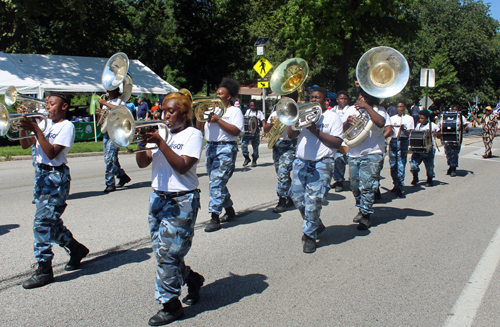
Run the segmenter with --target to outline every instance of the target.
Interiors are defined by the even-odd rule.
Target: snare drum
[[[442,138],[443,143],[453,144],[457,145],[461,145],[462,141],[462,135],[463,131],[462,126],[462,118],[460,113],[454,112],[443,112],[442,119],[440,123],[440,127]]]
[[[430,132],[427,130],[413,130],[410,132],[409,141],[409,150],[415,153],[428,153],[430,150],[432,146],[432,141]]]
[[[258,121],[256,117],[254,116],[250,117],[244,117],[244,135],[251,136],[249,135],[253,135],[257,132],[258,126]]]

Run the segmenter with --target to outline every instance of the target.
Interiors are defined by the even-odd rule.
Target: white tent
[[[4,93],[8,87],[12,85],[16,87],[19,93],[26,94],[37,94],[40,99],[44,91],[52,92],[57,91],[71,93],[91,93],[106,92],[101,84],[101,75],[108,58],[28,54],[13,54],[0,52],[0,94]],[[130,60],[129,71],[133,78],[133,88],[132,93],[136,95],[143,93],[158,94],[167,94],[178,90],[164,80],[138,60]]]

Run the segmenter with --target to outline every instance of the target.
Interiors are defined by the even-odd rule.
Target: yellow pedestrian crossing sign
[[[272,64],[266,59],[267,58],[261,57],[258,61],[253,67],[256,72],[263,78],[268,74],[272,67]]]
[[[269,88],[269,81],[258,81],[257,84],[258,84],[258,88]]]

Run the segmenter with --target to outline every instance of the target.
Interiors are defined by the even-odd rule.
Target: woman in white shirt
[[[198,302],[200,289],[204,281],[204,277],[190,269],[184,262],[184,258],[191,247],[196,219],[200,205],[200,200],[196,170],[203,146],[203,139],[200,131],[190,125],[193,111],[191,101],[184,95],[180,93],[171,93],[164,98],[163,107],[166,113],[165,117],[170,133],[166,138],[166,129],[161,129],[157,132],[146,132],[146,142],[150,148],[153,143],[158,148],[136,153],[136,160],[140,168],[144,168],[152,164],[152,184],[153,190],[150,195],[149,213],[148,218],[153,250],[157,260],[157,273],[155,291],[157,302],[163,305],[162,309],[149,320],[149,324],[155,326],[167,324],[178,319],[184,315],[183,308],[179,300],[182,286],[185,282],[188,286],[188,294],[182,301],[188,305],[192,305]],[[138,145],[144,147],[145,143]]]

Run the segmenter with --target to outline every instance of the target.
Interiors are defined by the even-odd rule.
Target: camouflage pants
[[[249,143],[251,144],[253,149],[252,158],[257,159],[259,158],[260,133],[260,132],[259,128],[255,135],[243,135],[241,141],[241,148],[243,156],[249,156],[249,152],[248,147]]]
[[[458,144],[444,143],[444,148],[447,160],[447,163],[449,167],[454,168],[458,167],[459,157],[461,146]]]
[[[428,153],[413,153],[411,159],[410,158],[411,172],[413,174],[418,174],[420,170],[419,165],[423,162],[425,166],[426,170],[426,174],[428,178],[433,178],[435,177],[434,170],[434,165],[435,149],[436,148],[432,147],[430,152]]]
[[[34,253],[36,261],[49,261],[53,259],[52,246],[55,242],[63,248],[73,239],[71,232],[65,227],[63,222],[60,217],[64,211],[67,205],[66,200],[69,194],[70,184],[71,179],[68,167],[64,165],[60,171],[55,169],[48,170],[42,169],[37,164],[35,174],[36,178],[34,191],[36,208],[33,227],[34,239]]]
[[[343,183],[345,180],[345,173],[347,162],[347,154],[342,154],[341,152],[337,151],[335,155],[333,178],[335,182],[339,182]]]
[[[238,147],[235,141],[234,143],[213,145],[207,143],[205,151],[206,161],[206,168],[209,179],[209,213],[221,214],[223,208],[229,207],[233,205],[229,192],[226,186],[234,171]]]
[[[356,201],[356,207],[364,215],[373,213],[374,196],[379,186],[380,180],[380,170],[384,156],[383,154],[372,154],[361,157],[349,157],[348,162],[349,166],[351,190],[352,191]]]
[[[322,202],[329,190],[332,175],[334,160],[331,156],[315,161],[304,160],[296,158],[293,164],[293,178],[291,188],[291,197],[296,207],[299,211],[304,221],[302,231],[306,235],[311,238],[316,239],[317,235],[317,229],[321,223],[320,215],[322,207]]]
[[[404,186],[405,172],[407,160],[409,142],[408,138],[400,138],[399,142],[396,138],[392,138],[390,143],[389,150],[389,157],[391,176],[393,180],[394,187],[398,188],[402,188]]]
[[[274,165],[277,176],[278,182],[276,190],[278,197],[288,197],[292,180],[291,179],[291,174],[295,157],[297,141],[296,139],[294,140],[281,140],[277,141],[273,148],[273,157]]]
[[[112,142],[106,132],[103,139],[103,144],[105,167],[105,182],[107,186],[112,185],[110,186],[115,186],[115,176],[121,176],[125,174],[125,171],[122,169],[118,160],[118,155],[119,147]]]
[[[194,228],[200,205],[199,191],[196,191],[177,197],[167,199],[162,195],[167,195],[169,192],[157,192],[153,191],[150,195],[149,213],[148,218],[153,251],[155,255],[157,264],[157,272],[155,286],[155,297],[160,304],[169,302],[173,298],[178,298],[181,293],[181,287],[184,283],[190,271],[190,267],[185,265],[184,258],[190,250],[194,233]]]

